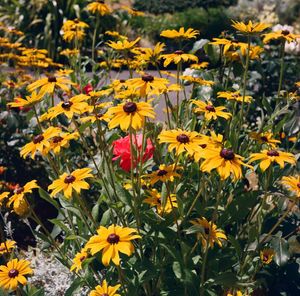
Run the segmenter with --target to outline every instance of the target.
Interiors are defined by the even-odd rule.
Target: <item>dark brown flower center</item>
[[[268,138],[265,136],[261,136],[260,139],[264,142],[268,142]]]
[[[210,228],[206,227],[204,229],[205,234],[208,235],[209,233],[209,229]]]
[[[55,138],[54,136],[52,140],[53,142],[54,143],[58,143],[62,141],[63,139],[63,138],[59,136],[55,136]]]
[[[0,252],[5,251],[7,249],[4,247],[0,247]]]
[[[137,111],[137,104],[133,102],[128,102],[124,104],[123,108],[124,112],[129,113],[133,113]]]
[[[100,112],[98,113],[97,113],[96,117],[100,119],[101,118],[102,118],[104,114]]]
[[[279,156],[279,155],[278,151],[274,150],[271,150],[267,152],[267,155],[270,156]]]
[[[157,172],[157,176],[163,176],[167,174],[168,172],[165,170],[160,170]]]
[[[190,139],[189,138],[186,134],[181,134],[176,137],[176,138],[178,142],[185,144],[185,143],[189,143]]]
[[[300,181],[298,184],[297,182],[297,186],[300,190]]]
[[[10,278],[14,278],[18,276],[19,272],[19,271],[15,269],[11,269],[8,274],[8,275]]]
[[[82,256],[81,258],[80,256],[80,262],[84,261],[86,258],[86,256]]]
[[[48,78],[48,82],[53,83],[57,82],[57,80],[55,76],[51,76],[49,77]]]
[[[61,106],[62,106],[63,109],[67,110],[71,109],[69,108],[74,104],[70,101],[67,101],[63,102]]]
[[[184,51],[180,50],[177,50],[173,53],[179,55],[180,55],[184,54]]]
[[[72,175],[69,175],[65,177],[64,182],[64,183],[69,184],[74,182],[76,178]]]
[[[44,140],[44,136],[41,134],[36,136],[33,138],[33,143],[36,144],[37,144]]]
[[[203,144],[199,146],[204,149],[205,148],[207,147],[207,144]]]
[[[266,255],[263,256],[263,261],[266,262],[269,260],[268,256]]]
[[[123,79],[122,80],[121,78],[120,83],[125,83],[127,81]]]
[[[225,148],[221,150],[220,155],[220,156],[226,160],[233,160],[235,156],[234,152],[230,149],[227,149]]]
[[[282,30],[281,33],[282,35],[286,36],[290,34],[290,31],[288,30]]]
[[[15,194],[19,194],[23,192],[24,191],[24,187],[17,187],[14,191]]]
[[[79,20],[78,19],[74,19],[74,23],[77,24],[79,23]]]
[[[120,238],[119,236],[113,233],[111,234],[107,237],[107,242],[111,244],[117,244],[119,242]]]
[[[208,105],[204,108],[210,112],[215,112],[215,110],[214,106],[210,105]]]
[[[152,82],[154,79],[155,78],[151,75],[143,75],[142,78],[143,81],[148,82]]]

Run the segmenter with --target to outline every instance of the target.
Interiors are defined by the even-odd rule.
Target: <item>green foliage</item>
[[[137,10],[146,11],[155,14],[180,12],[189,8],[194,8],[201,7],[206,9],[212,7],[223,6],[225,7],[237,4],[237,0],[182,0],[178,1],[170,0],[150,0],[146,1],[142,0],[135,0],[134,6]]]

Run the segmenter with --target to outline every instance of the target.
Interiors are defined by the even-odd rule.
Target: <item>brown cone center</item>
[[[181,134],[176,137],[176,138],[178,142],[185,144],[185,143],[189,143],[190,139],[189,138],[186,134]]]
[[[19,272],[19,271],[15,269],[11,269],[8,274],[8,275],[10,278],[14,278],[18,276]]]
[[[179,55],[180,55],[184,54],[184,51],[180,50],[177,50],[173,53]]]
[[[74,104],[70,101],[67,101],[63,102],[61,106],[62,106],[63,109],[67,110],[71,109],[69,108]]]
[[[143,75],[142,78],[143,81],[148,82],[152,82],[154,79],[155,78],[151,75]]]
[[[290,34],[290,31],[288,30],[283,30],[281,31],[282,35],[286,36]]]
[[[300,181],[298,184],[297,182],[297,186],[300,190]]]
[[[165,170],[159,170],[157,174],[157,176],[163,176],[167,174],[168,172]]]
[[[44,140],[44,136],[41,134],[36,136],[33,138],[33,143],[36,144],[37,144]]]
[[[64,182],[64,183],[68,184],[73,183],[76,179],[73,175],[69,175],[65,177]]]
[[[55,138],[54,136],[52,140],[53,142],[54,143],[58,143],[62,141],[63,139],[63,138],[59,136],[55,136]]]
[[[57,80],[55,76],[51,76],[49,77],[48,78],[48,82],[53,83],[57,82]]]
[[[227,149],[225,148],[221,150],[220,155],[220,156],[226,160],[233,160],[235,156],[234,152],[230,149]]]
[[[119,236],[113,233],[111,234],[107,237],[107,242],[111,244],[117,244],[119,242],[120,238]]]
[[[268,138],[265,136],[261,136],[261,138],[260,139],[264,142],[268,142]]]
[[[123,108],[124,112],[128,113],[130,113],[128,114],[133,113],[137,111],[137,104],[133,102],[128,102],[124,104]]]
[[[279,156],[279,155],[278,151],[274,150],[271,150],[267,152],[267,155],[270,156]]]
[[[24,191],[24,187],[17,187],[14,191],[15,194],[19,194],[23,192]]]
[[[214,106],[210,105],[208,105],[204,108],[208,111],[211,112],[215,112],[215,110]]]

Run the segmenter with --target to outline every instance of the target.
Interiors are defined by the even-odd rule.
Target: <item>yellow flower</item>
[[[71,74],[75,71],[71,69],[60,69],[54,73],[58,76],[66,76]]]
[[[86,23],[77,19],[73,19],[75,20],[68,20],[63,24],[62,29],[63,31],[78,30],[79,30],[90,27]]]
[[[159,181],[163,182],[167,182],[168,181],[172,182],[174,181],[174,177],[180,177],[180,173],[179,175],[176,171],[178,169],[180,169],[180,167],[175,167],[175,164],[170,165],[166,165],[162,164],[163,165],[160,165],[158,170],[155,171],[150,174],[149,174],[144,177],[150,178],[150,184],[153,185]]]
[[[77,49],[64,49],[66,50],[62,50],[60,53],[60,55],[63,55],[69,57],[75,56],[79,55],[79,50]]]
[[[275,251],[272,249],[262,249],[264,250],[260,251],[260,258],[263,264],[267,264],[271,263],[275,254]]]
[[[167,89],[167,85],[169,82],[169,80],[164,78],[160,78],[154,77],[151,75],[146,74],[139,78],[134,78],[127,80],[127,84],[140,91],[140,95],[141,97],[145,97],[147,95],[158,95],[165,91]]]
[[[34,136],[32,142],[31,142],[27,144],[22,148],[20,153],[21,157],[25,158],[28,156],[27,155],[31,154],[31,158],[34,159],[35,157],[36,152],[40,152],[43,156],[47,154],[48,152],[48,148],[50,147],[50,143],[49,140],[54,137],[59,135],[61,131],[61,129],[57,127],[50,127],[42,133],[36,136]]]
[[[296,164],[296,160],[294,155],[290,153],[273,149],[271,150],[264,150],[259,153],[254,153],[250,155],[249,163],[259,160],[261,161],[260,163],[260,167],[263,172],[274,162],[278,163],[281,169],[284,168],[285,162],[292,164],[290,165],[294,165]]]
[[[188,155],[193,156],[193,154],[201,149],[199,145],[201,145],[202,141],[198,133],[194,131],[192,132],[188,131],[184,131],[180,129],[176,130],[169,130],[163,131],[159,134],[158,139],[159,139],[159,143],[169,143],[168,151],[170,152],[175,149],[175,153],[178,155],[182,153],[187,152]]]
[[[11,197],[10,196],[6,206],[10,207],[12,203],[14,208],[15,207],[18,208],[20,204],[25,198],[25,194],[30,193],[32,193],[32,190],[39,187],[36,180],[31,180],[33,181],[28,182],[22,187],[16,187],[15,191],[14,189],[14,193]]]
[[[270,27],[270,25],[269,24],[261,23],[252,23],[252,21],[249,21],[248,24],[242,22],[232,21],[233,23],[232,27],[233,27],[238,31],[244,34],[254,34],[259,33]]]
[[[210,86],[214,84],[214,82],[213,81],[205,80],[199,77],[196,77],[184,75],[185,76],[180,76],[180,79],[193,83],[197,84],[202,85]]]
[[[183,62],[192,61],[198,63],[198,57],[192,54],[188,54],[181,50],[178,50],[171,54],[165,54],[160,56],[165,60],[163,66],[166,67],[172,62],[176,64],[180,63],[178,62]]]
[[[96,286],[95,290],[92,290],[89,295],[90,296],[121,296],[120,294],[116,294],[117,291],[121,285],[119,284],[115,286],[108,286],[106,280],[103,280],[102,284],[97,286]]]
[[[222,110],[225,110],[227,108],[223,106],[214,107],[210,101],[206,103],[202,101],[194,100],[191,101],[198,107],[194,109],[195,114],[196,113],[204,113],[204,116],[206,120],[211,120],[211,119],[215,120],[219,117],[221,117],[227,120],[231,117],[231,114]]]
[[[205,159],[201,165],[200,168],[202,171],[210,173],[213,169],[216,169],[222,180],[227,179],[231,174],[235,181],[242,178],[242,172],[241,165],[246,166],[252,169],[252,167],[242,162],[243,158],[240,155],[236,154],[230,149],[219,147],[217,148],[213,148],[205,149],[202,154],[202,157]]]
[[[59,154],[62,147],[63,148],[68,148],[69,146],[69,142],[72,140],[76,140],[79,138],[79,134],[76,132],[72,133],[62,133],[57,136],[53,137],[50,141],[50,145],[49,150],[53,151],[55,154]]]
[[[242,292],[238,290],[238,291],[235,292],[237,293],[231,292],[233,293],[229,292],[225,295],[227,296],[243,296]]]
[[[55,90],[55,88],[59,88],[63,90],[64,91],[68,92],[70,89],[69,85],[75,85],[75,83],[74,83],[67,78],[65,77],[61,77],[49,76],[51,77],[42,78],[27,86],[27,91],[32,92],[37,89],[40,88],[39,93],[40,97],[46,94],[53,94]]]
[[[167,38],[174,39],[189,39],[196,38],[197,35],[199,35],[199,31],[194,29],[190,28],[185,31],[184,27],[181,27],[178,31],[174,30],[165,30],[161,32],[160,36]]]
[[[22,260],[14,259],[7,263],[7,265],[1,265],[0,268],[0,287],[6,290],[10,290],[15,291],[20,283],[23,286],[27,284],[27,280],[25,276],[33,273],[32,269],[30,267],[30,262],[26,260]]]
[[[135,16],[143,16],[146,14],[143,12],[139,11],[135,9],[133,9],[127,6],[123,5],[122,8],[127,11],[130,15]]]
[[[9,196],[10,192],[2,192],[0,195],[0,208],[2,205],[4,200]]]
[[[91,187],[90,186],[84,179],[88,178],[92,178],[93,176],[91,173],[92,169],[88,168],[84,168],[82,169],[78,169],[69,174],[67,173],[62,174],[59,178],[55,180],[48,186],[48,190],[52,190],[50,196],[53,197],[58,193],[63,190],[64,195],[67,199],[71,199],[73,188],[78,194],[80,193],[82,189],[88,189]]]
[[[210,44],[215,45],[222,45],[223,47],[223,53],[224,55],[230,50],[242,49],[243,48],[246,50],[248,46],[247,43],[239,42],[236,40],[230,40],[223,38],[213,38],[213,42],[210,42]]]
[[[209,63],[207,62],[202,62],[198,64],[191,64],[190,67],[192,69],[198,70],[203,69],[208,67]]]
[[[152,189],[149,193],[150,193],[150,197],[147,198],[143,201],[146,203],[152,206],[155,206],[159,215],[163,215],[164,213],[169,214],[174,208],[178,208],[178,206],[176,196],[175,194],[170,194],[170,196],[167,196],[166,200],[164,205],[162,204],[161,195],[156,189]]]
[[[31,96],[26,96],[26,99],[23,99],[19,97],[14,99],[16,101],[7,104],[8,106],[15,107],[20,107],[29,106],[41,101],[42,97],[40,94],[37,95],[36,91],[32,92]]]
[[[52,119],[56,117],[61,114],[64,114],[68,119],[72,119],[75,114],[82,114],[86,109],[89,105],[86,101],[91,98],[90,97],[90,96],[84,94],[80,94],[62,102],[61,102],[57,105],[53,107],[48,110],[49,117],[47,118]]]
[[[1,243],[0,246],[0,255],[7,254],[5,253],[10,253],[16,246],[16,242],[11,240],[7,240],[7,241]]]
[[[127,51],[131,49],[139,42],[140,38],[139,36],[137,39],[133,41],[129,41],[125,39],[117,41],[117,42],[110,41],[106,43],[109,46],[114,49],[118,51]]]
[[[289,188],[289,190],[296,194],[297,197],[300,197],[300,175],[296,176],[286,176],[282,177],[282,179],[281,183]]]
[[[218,98],[224,98],[228,100],[232,100],[236,101],[241,102],[243,101],[243,97],[240,93],[240,91],[223,91],[217,93],[217,95]],[[246,103],[250,103],[252,99],[252,97],[250,96],[245,96],[244,101]]]
[[[263,41],[264,43],[268,43],[271,40],[276,39],[274,40],[279,39],[287,41],[289,43],[295,41],[299,38],[300,38],[300,34],[294,34],[292,33],[288,30],[282,30],[278,31],[272,32],[264,34],[263,33],[264,38]]]
[[[101,16],[112,13],[111,12],[111,8],[103,1],[96,1],[89,4],[88,3],[87,10],[95,14],[96,12],[100,14]]]
[[[26,199],[22,199],[18,204],[14,204],[13,206],[13,210],[16,214],[22,218],[23,217],[27,216],[30,212],[30,208],[28,203]]]
[[[87,243],[86,246],[90,251],[92,255],[96,254],[102,250],[102,262],[105,266],[109,265],[111,259],[115,265],[120,265],[120,259],[119,252],[131,256],[134,251],[134,247],[130,240],[141,238],[141,236],[136,234],[136,229],[131,228],[112,225],[107,228],[103,226],[100,226],[97,231],[98,234],[91,237]]]
[[[202,218],[198,218],[192,221],[190,221],[193,225],[200,226],[199,232],[197,234],[198,239],[200,239],[203,247],[203,248],[207,249],[208,244],[210,248],[214,248],[213,247],[216,242],[221,248],[222,246],[222,240],[227,240],[227,236],[224,234],[223,230],[217,228],[216,224],[215,224],[203,217]]]
[[[250,135],[250,137],[256,140],[260,143],[262,144],[266,144],[273,148],[275,148],[276,147],[278,143],[282,143],[280,141],[273,138],[273,134],[269,132],[258,133],[256,132],[251,132]]]
[[[108,125],[109,129],[115,128],[120,125],[120,128],[125,131],[129,129],[130,127],[136,130],[140,129],[144,123],[145,117],[155,118],[155,113],[152,106],[148,103],[142,102],[137,103],[129,101],[130,102],[122,103],[116,106],[108,109],[107,114],[112,117]]]
[[[70,271],[76,271],[74,272],[78,273],[78,271],[82,269],[82,264],[85,259],[87,259],[88,255],[87,249],[85,246],[81,251],[76,254],[74,259],[73,260],[73,264],[70,269]]]
[[[152,65],[156,65],[157,63],[161,58],[161,53],[164,51],[165,45],[166,44],[158,42],[153,49],[151,48],[136,48],[132,49],[132,52],[137,55],[138,60],[145,63],[151,63]]]

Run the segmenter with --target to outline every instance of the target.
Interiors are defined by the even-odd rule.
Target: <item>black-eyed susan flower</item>
[[[179,174],[175,171],[181,168],[180,167],[176,167],[175,164],[169,165],[165,165],[163,164],[159,166],[159,169],[145,176],[146,178],[150,179],[150,184],[153,185],[159,181],[163,182],[167,182],[168,181],[173,182],[175,177],[180,177],[180,174]]]
[[[2,192],[0,195],[0,208],[4,202],[5,198],[6,200],[8,196],[9,196],[10,192]]]
[[[25,158],[29,155],[31,155],[31,158],[34,159],[37,152],[40,152],[43,156],[47,154],[49,150],[47,149],[51,146],[49,140],[54,137],[59,135],[61,133],[61,129],[57,127],[50,127],[42,133],[33,137],[32,142],[31,142],[27,144],[21,149],[20,154],[23,158]]]
[[[182,153],[187,152],[188,155],[193,156],[194,153],[200,150],[199,144],[200,145],[202,144],[202,140],[198,133],[194,131],[193,132],[181,130],[182,129],[179,129],[175,130],[169,130],[163,131],[159,134],[158,139],[159,139],[159,143],[169,143],[168,150],[170,153],[174,150],[177,155],[181,154]]]
[[[191,63],[190,68],[196,70],[200,70],[208,67],[209,63],[207,62],[201,62],[199,63],[192,64]]]
[[[116,42],[110,41],[106,43],[108,46],[118,51],[128,51],[134,47],[140,40],[140,37],[139,37],[133,41],[129,41],[125,39],[120,40]]]
[[[116,293],[118,289],[119,289],[121,285],[120,284],[113,286],[109,286],[106,281],[107,280],[103,280],[102,284],[95,287],[95,290],[92,290],[89,295],[90,296],[121,296],[121,295]]]
[[[200,85],[210,86],[214,84],[214,82],[209,80],[202,79],[201,77],[197,77],[185,75],[181,76],[180,75],[180,79],[181,79],[185,81],[189,81],[187,82],[194,83]]]
[[[151,48],[136,48],[132,50],[133,53],[137,55],[138,60],[139,60],[145,63],[151,63],[152,65],[156,65],[159,61],[161,58],[161,53],[164,51],[165,45],[166,44],[158,42],[153,49]]]
[[[88,252],[86,247],[83,247],[80,252],[77,253],[72,261],[73,263],[71,267],[70,266],[70,271],[75,271],[77,273],[82,269],[82,265],[84,261],[84,260],[88,258]]]
[[[139,78],[134,78],[127,80],[127,84],[131,86],[135,89],[138,89],[141,97],[145,97],[147,95],[159,95],[164,92],[167,88],[167,84],[169,83],[169,79],[154,77],[155,76],[145,74]]]
[[[24,199],[26,194],[31,193],[32,193],[32,190],[39,187],[36,180],[31,180],[33,181],[28,182],[23,186],[17,186],[14,190],[13,195],[9,197],[9,199],[7,203],[7,206],[10,207],[12,203],[14,208],[18,208],[20,204]]]
[[[79,138],[79,134],[78,132],[70,133],[62,133],[58,135],[60,136],[56,136],[52,138],[51,137],[49,150],[53,151],[55,154],[59,154],[61,150],[61,148],[68,148],[71,140],[76,140]]]
[[[48,186],[48,190],[52,190],[50,196],[53,197],[59,193],[61,191],[63,191],[64,196],[69,199],[71,198],[73,189],[78,193],[80,193],[82,189],[89,189],[90,185],[84,180],[87,178],[92,178],[93,176],[91,173],[92,169],[88,168],[81,168],[83,169],[78,169],[69,174],[67,173],[62,174],[59,178],[55,180]]]
[[[194,108],[194,112],[198,114],[199,113],[204,113],[204,116],[206,120],[217,120],[218,117],[221,117],[227,120],[231,117],[231,114],[227,112],[225,112],[223,111],[227,108],[223,106],[219,106],[215,107],[209,100],[207,103],[202,101],[196,100],[191,101],[198,107]]]
[[[300,197],[300,175],[296,176],[286,176],[282,177],[282,179],[281,183],[286,186],[292,192],[298,197]]]
[[[7,240],[7,241],[0,243],[0,255],[6,254],[7,253],[11,253],[11,252],[16,246],[16,242],[12,240]]]
[[[33,273],[33,271],[30,267],[30,262],[26,260],[22,260],[14,259],[10,261],[5,265],[1,265],[0,268],[0,287],[6,290],[15,291],[20,283],[23,286],[27,284],[27,280],[25,276]]]
[[[276,31],[264,34],[261,36],[264,36],[263,41],[264,43],[268,43],[270,40],[274,40],[279,39],[284,40],[289,43],[295,41],[299,38],[300,38],[300,34],[294,34],[288,30],[278,30],[280,31]]]
[[[213,45],[222,45],[223,47],[223,53],[224,55],[230,50],[242,49],[241,48],[247,49],[248,46],[247,43],[236,41],[238,40],[230,40],[223,38],[213,38],[213,41],[209,43]]]
[[[237,292],[229,292],[225,295],[228,296],[243,296],[243,293],[239,290],[235,291]]]
[[[27,86],[27,91],[32,92],[37,89],[40,88],[39,93],[40,97],[46,94],[53,94],[56,88],[59,88],[67,92],[70,90],[70,85],[75,85],[72,81],[65,77],[64,77],[48,76],[50,77],[42,78],[40,79]]]
[[[137,102],[137,103],[129,101],[129,102],[122,103],[114,107],[109,108],[107,112],[108,116],[111,116],[111,120],[109,121],[108,126],[110,129],[114,128],[118,126],[124,131],[130,128],[137,130],[139,130],[142,126],[146,117],[154,119],[155,117],[155,113],[152,106],[146,102]]]
[[[99,13],[101,16],[112,13],[111,12],[111,8],[103,1],[97,0],[99,1],[95,1],[89,4],[88,3],[87,10],[94,14]]]
[[[232,21],[233,23],[232,27],[233,27],[238,31],[244,34],[248,34],[246,35],[252,34],[256,34],[261,32],[270,27],[270,25],[269,24],[261,23],[254,23],[251,21],[248,22],[248,24],[242,22]]]
[[[41,101],[42,97],[39,93],[38,95],[34,90],[30,96],[26,96],[25,100],[19,97],[14,99],[14,102],[11,102],[7,104],[9,106],[14,108],[17,107],[25,107],[33,105]]]
[[[30,213],[30,206],[26,199],[21,199],[19,203],[16,204],[15,202],[13,205],[13,212],[14,212],[21,218],[28,216]]]
[[[165,30],[161,32],[160,36],[167,38],[174,39],[189,39],[196,38],[197,35],[199,35],[199,31],[194,29],[190,28],[185,31],[184,27],[181,27],[178,31],[174,30]]]
[[[76,114],[82,114],[87,109],[89,105],[88,106],[87,100],[90,99],[90,96],[83,94],[79,94],[69,99],[59,103],[59,104],[53,107],[48,110],[49,115],[49,119],[52,119],[56,117],[61,114],[63,114],[68,117],[67,118],[71,119]]]
[[[246,166],[252,169],[252,167],[246,164],[241,160],[245,159],[241,156],[235,153],[230,149],[220,147],[216,148],[205,149],[202,154],[202,157],[205,159],[199,168],[204,172],[210,172],[215,169],[216,169],[222,180],[227,179],[231,174],[235,181],[242,178],[242,170],[241,166]]]
[[[217,93],[217,97],[220,98],[224,98],[228,100],[233,100],[238,102],[242,102],[243,100],[243,95],[240,94],[240,91],[221,91]],[[246,103],[250,103],[252,99],[252,97],[250,96],[245,96],[244,98],[244,102]]]
[[[149,193],[150,197],[149,195],[144,201],[144,203],[146,203],[153,207],[156,207],[157,213],[160,215],[164,215],[164,213],[169,214],[173,209],[178,208],[178,206],[176,196],[175,194],[171,194],[168,196],[167,197],[165,201],[165,204],[162,204],[161,194],[155,189],[152,189]]]
[[[92,255],[102,251],[102,262],[105,266],[109,265],[111,259],[115,265],[120,265],[120,259],[119,252],[120,252],[130,257],[134,251],[134,247],[131,241],[135,239],[141,238],[141,236],[136,234],[136,230],[132,228],[118,226],[116,225],[112,225],[107,228],[103,226],[100,226],[97,231],[97,235],[92,236],[87,243],[86,246]]]
[[[260,161],[260,168],[263,172],[274,162],[278,163],[281,169],[284,168],[285,162],[294,165],[296,164],[296,160],[294,155],[292,153],[284,152],[279,150],[273,149],[269,150],[263,150],[259,153],[254,153],[250,155],[249,163],[251,163],[258,160]]]
[[[265,132],[259,133],[255,132],[251,132],[250,135],[250,137],[254,139],[260,143],[261,144],[266,144],[273,148],[275,148],[276,147],[278,143],[282,143],[280,141],[273,138],[273,133],[269,132]]]
[[[132,15],[133,16],[144,16],[145,14],[144,12],[140,11],[137,10],[124,5],[123,4],[122,9],[123,9],[128,12],[128,14]]]
[[[217,243],[221,248],[222,246],[222,240],[227,240],[227,236],[225,234],[223,230],[217,228],[217,225],[215,224],[203,217],[190,221],[194,225],[199,226],[199,232],[197,232],[197,236],[201,241],[201,243],[204,249],[206,249],[208,245],[208,247],[213,248],[214,244]]]
[[[264,250],[260,251],[260,258],[263,264],[270,264],[272,261],[275,254],[275,251],[272,249],[268,248],[266,249],[262,249]]]
[[[161,58],[164,59],[164,63],[163,66],[166,67],[171,63],[173,62],[173,63],[177,64],[181,62],[189,62],[187,61],[198,63],[198,57],[193,54],[188,54],[181,50],[178,50],[173,53],[169,54],[165,54],[161,55]]]

